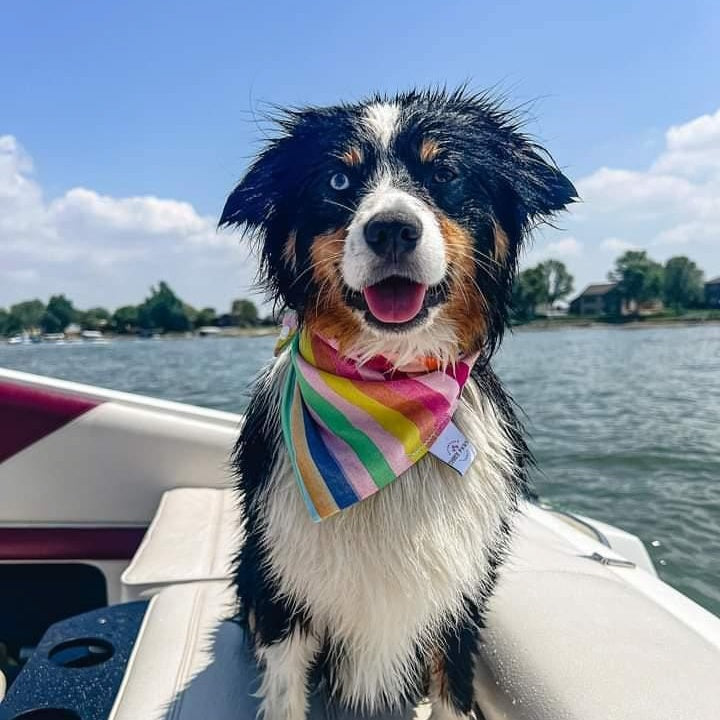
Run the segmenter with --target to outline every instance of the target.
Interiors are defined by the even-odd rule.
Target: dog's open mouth
[[[395,331],[406,330],[421,323],[427,317],[429,308],[440,303],[445,298],[446,290],[444,284],[430,287],[404,277],[390,276],[377,283],[366,287],[361,292],[347,290],[346,299],[351,306],[364,311],[366,320],[374,325]]]
[[[418,315],[423,308],[427,287],[421,284],[405,278],[395,277],[390,277],[376,284],[366,287],[362,292],[369,311],[378,321],[385,323],[399,324],[411,321]]]

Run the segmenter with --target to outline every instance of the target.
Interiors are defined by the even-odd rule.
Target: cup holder
[[[82,720],[80,716],[75,712],[71,710],[56,708],[44,708],[27,711],[12,717],[11,720]]]
[[[63,668],[88,668],[100,665],[108,661],[114,654],[114,646],[106,640],[97,638],[81,638],[61,643],[52,648],[48,654],[49,661]],[[55,720],[55,715],[48,715],[46,720]],[[65,715],[58,715],[56,720],[65,720]],[[38,715],[37,720],[45,720],[45,715]],[[35,720],[35,715],[28,715],[29,720]],[[74,713],[67,716],[68,720],[75,717]],[[57,712],[69,712],[67,711],[53,711]],[[20,716],[24,720],[25,716]]]

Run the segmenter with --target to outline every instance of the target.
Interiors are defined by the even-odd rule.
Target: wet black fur
[[[221,225],[241,225],[255,233],[261,250],[263,282],[276,299],[301,313],[317,291],[309,269],[311,243],[317,235],[345,226],[378,159],[372,145],[358,132],[358,120],[366,103],[391,100],[402,105],[400,131],[384,161],[391,161],[396,185],[415,194],[472,232],[479,252],[493,255],[493,222],[501,225],[509,239],[508,257],[502,265],[478,263],[476,280],[491,305],[490,336],[485,339],[483,359],[471,372],[481,391],[492,399],[506,420],[517,456],[518,476],[508,479],[518,499],[526,490],[526,471],[530,457],[514,407],[488,363],[507,323],[509,298],[520,246],[530,229],[572,202],[577,192],[544,151],[519,132],[514,116],[502,110],[487,95],[439,91],[409,92],[393,98],[375,97],[362,104],[286,111],[278,118],[280,133],[263,150],[228,199],[220,221]],[[263,377],[257,383],[234,454],[238,488],[244,497],[246,540],[237,560],[235,577],[239,601],[239,620],[247,625],[250,612],[256,627],[253,641],[268,645],[286,638],[296,627],[307,627],[312,610],[293,607],[280,597],[277,586],[268,573],[257,510],[279,452],[284,452],[278,419],[270,405],[267,381]],[[449,700],[461,713],[475,709],[478,719],[482,716],[473,696],[470,672],[486,605],[467,600],[465,616],[449,629],[445,637],[444,666]],[[425,134],[438,140],[444,149],[442,164],[458,174],[456,179],[440,186],[432,182],[433,168],[417,161],[419,145]],[[504,536],[492,550],[493,565],[489,583],[478,593],[485,601],[491,596],[511,529],[504,527]],[[334,653],[341,651],[329,637],[313,677],[332,679]],[[364,165],[351,171],[335,157],[352,145],[363,148]],[[414,703],[427,691],[430,667],[407,688],[407,700]],[[345,194],[330,189],[328,178],[338,170],[350,174],[353,185]],[[290,268],[281,255],[290,232],[296,232],[297,268]]]

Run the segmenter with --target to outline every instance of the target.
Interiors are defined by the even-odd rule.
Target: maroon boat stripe
[[[31,387],[10,382],[0,381],[0,462],[3,461],[98,405],[103,401],[62,394],[48,389]]]
[[[146,528],[138,527],[114,527],[80,528],[47,527],[35,528],[30,527],[10,528],[0,528],[0,561],[40,560],[53,561],[82,560],[128,560],[133,557],[143,538]]]

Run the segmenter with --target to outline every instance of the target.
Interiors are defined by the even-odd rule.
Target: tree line
[[[704,274],[694,261],[685,256],[671,257],[664,265],[649,257],[645,250],[629,250],[615,260],[613,269],[607,275],[608,280],[616,284],[616,291],[621,302],[618,306],[636,312],[643,304],[662,301],[664,305],[678,313],[688,309],[702,307],[704,302]],[[565,300],[573,291],[574,279],[562,262],[550,259],[519,273],[513,286],[512,303],[514,319],[524,322],[544,312],[559,300]]]
[[[218,314],[213,307],[197,309],[180,299],[165,281],[161,281],[140,305],[125,305],[112,312],[102,306],[80,311],[62,294],[52,296],[46,305],[39,298],[18,303],[6,310],[0,307],[0,335],[9,336],[24,332],[60,333],[74,323],[84,330],[107,330],[120,334],[143,332],[186,332],[205,326],[224,326],[249,327],[275,324],[272,317],[260,318],[255,303],[243,298],[232,301],[229,313]],[[616,291],[626,307],[638,308],[642,304],[659,300],[676,312],[702,306],[704,298],[704,274],[697,264],[685,256],[672,257],[664,265],[650,258],[645,251],[631,249],[617,259],[607,278],[616,284]],[[514,320],[526,321],[545,313],[559,300],[565,300],[574,290],[574,279],[562,261],[549,259],[519,273],[512,289],[512,307]]]
[[[84,330],[106,330],[119,334],[134,334],[140,332],[186,332],[205,326],[223,326],[250,327],[274,323],[272,318],[260,318],[255,304],[250,300],[242,298],[232,302],[229,312],[219,315],[213,307],[197,309],[180,299],[166,282],[161,281],[157,287],[151,287],[149,296],[139,305],[125,305],[112,312],[102,307],[95,307],[85,310],[76,309],[73,302],[62,294],[52,296],[46,304],[37,299],[20,302],[7,309],[0,308],[0,335],[10,336],[25,332],[60,333],[73,324]]]

